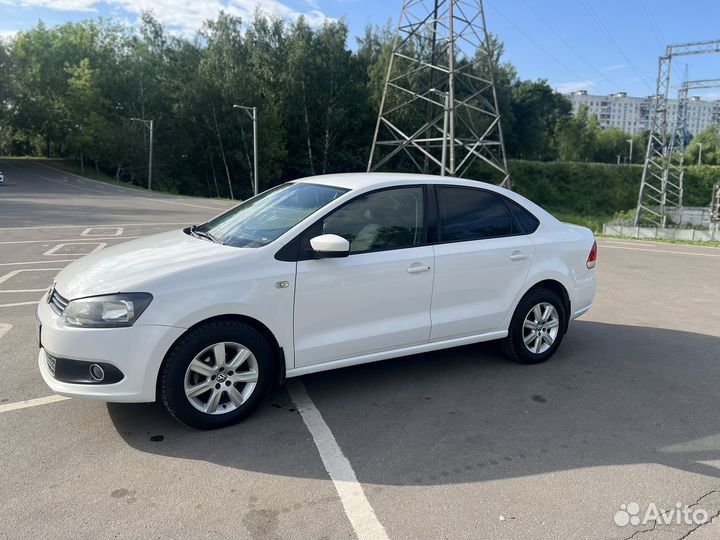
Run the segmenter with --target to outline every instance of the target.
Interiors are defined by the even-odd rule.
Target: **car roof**
[[[503,189],[498,186],[475,180],[471,180],[453,177],[446,177],[434,175],[403,173],[386,173],[373,172],[369,173],[347,173],[312,176],[295,180],[295,182],[328,185],[353,190],[362,189],[370,187],[381,187],[394,185],[435,183],[439,184],[462,185],[487,188],[493,191],[499,191]]]
[[[305,183],[311,183],[338,187],[350,190],[350,193],[367,191],[389,187],[416,184],[438,184],[464,186],[482,189],[500,194],[521,205],[535,215],[546,226],[551,224],[560,225],[560,221],[534,202],[515,192],[497,185],[471,179],[414,173],[350,173],[332,174],[313,176],[294,180],[294,182]]]

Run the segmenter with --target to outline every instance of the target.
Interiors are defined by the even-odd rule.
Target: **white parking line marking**
[[[711,257],[720,258],[720,253],[715,254],[707,253],[702,253],[682,251],[669,250],[659,249],[646,249],[629,247],[619,246],[611,246],[607,245],[603,248],[610,249],[621,249],[637,251],[656,253],[666,253],[682,255],[689,255]]]
[[[81,232],[80,236],[87,237],[117,236],[121,236],[124,231],[124,227],[88,227],[82,232]],[[114,234],[106,233],[103,232],[99,234],[95,233],[91,235],[91,231],[95,230],[104,231],[112,230],[112,229],[116,230]]]
[[[48,244],[52,242],[75,242],[80,241],[87,240],[87,236],[82,238],[63,239],[37,240],[9,241],[0,242],[0,245],[11,244],[26,244],[39,243]],[[140,236],[123,236],[121,237],[112,237],[94,238],[97,240],[108,240],[127,239],[131,239],[140,238]]]
[[[53,264],[63,262],[73,262],[79,259],[73,259],[61,260],[53,259],[55,260],[37,261],[11,262],[12,263],[0,263],[0,266],[18,266],[22,265],[43,264]]]
[[[11,328],[12,330],[13,325],[9,323],[0,323],[0,338],[1,338],[6,334],[8,333]]]
[[[0,284],[1,284],[16,276],[21,273],[26,272],[42,272],[59,271],[63,268],[42,268],[40,269],[20,269],[12,271],[0,277]]]
[[[628,246],[642,246],[655,247],[659,245],[656,243],[646,243],[631,241],[620,241],[606,240],[602,240],[601,245],[605,243],[616,244]]]
[[[11,307],[21,306],[30,305],[35,305],[39,303],[39,301],[30,301],[28,302],[22,302],[6,304],[0,304],[0,308]]]
[[[288,381],[287,386],[290,395],[302,417],[305,424],[312,436],[324,466],[334,484],[349,520],[359,540],[371,539],[376,540],[383,540],[389,537],[377,518],[365,495],[361,485],[358,481],[351,465],[343,453],[329,428],[307,393],[304,385],[300,379],[296,378]]]
[[[95,242],[77,242],[73,243],[63,243],[59,244],[43,253],[44,256],[60,256],[87,255],[95,253],[101,250],[108,245],[107,243]],[[79,253],[77,252],[73,252],[55,253],[59,250],[66,246],[79,246],[82,245],[94,245],[96,246],[92,251]]]
[[[38,406],[69,400],[70,398],[68,397],[57,395],[46,396],[46,397],[11,403],[0,405],[0,413],[2,413]]]

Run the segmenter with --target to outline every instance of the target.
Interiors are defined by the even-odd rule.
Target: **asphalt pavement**
[[[353,472],[359,488],[381,528],[389,538],[704,538],[720,536],[719,524],[660,523],[617,525],[613,517],[636,501],[642,515],[651,503],[668,514],[678,504],[706,511],[711,520],[720,510],[720,249],[621,240],[599,239],[598,296],[592,311],[573,323],[558,354],[546,364],[521,367],[504,358],[494,343],[475,345],[306,376],[300,382]],[[229,207],[229,202],[155,194],[82,179],[37,162],[2,162],[6,183],[0,187],[0,483],[0,538],[355,538],[364,534],[322,457],[323,443],[309,431],[287,387],[277,389],[255,415],[235,427],[209,432],[194,431],[174,421],[156,404],[109,404],[79,400],[35,400],[53,395],[38,375],[34,309],[38,299],[60,269],[82,255],[133,238],[201,222]]]

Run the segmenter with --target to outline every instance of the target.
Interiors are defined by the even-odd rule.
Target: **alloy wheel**
[[[547,351],[553,344],[558,334],[560,327],[559,315],[556,309],[552,304],[545,302],[541,302],[533,307],[527,314],[523,323],[523,341],[527,350],[534,354],[541,354]]]
[[[247,401],[257,386],[258,376],[258,362],[250,350],[241,344],[233,342],[219,342],[204,349],[193,358],[186,370],[184,381],[185,394],[189,402],[198,410],[207,414],[220,415],[234,411]]]

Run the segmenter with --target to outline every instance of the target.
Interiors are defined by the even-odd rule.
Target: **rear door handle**
[[[409,273],[420,273],[429,271],[431,268],[429,265],[415,264],[411,266],[407,269],[408,274]]]
[[[518,261],[523,260],[529,258],[530,255],[516,250],[510,255],[509,259],[512,261]]]

